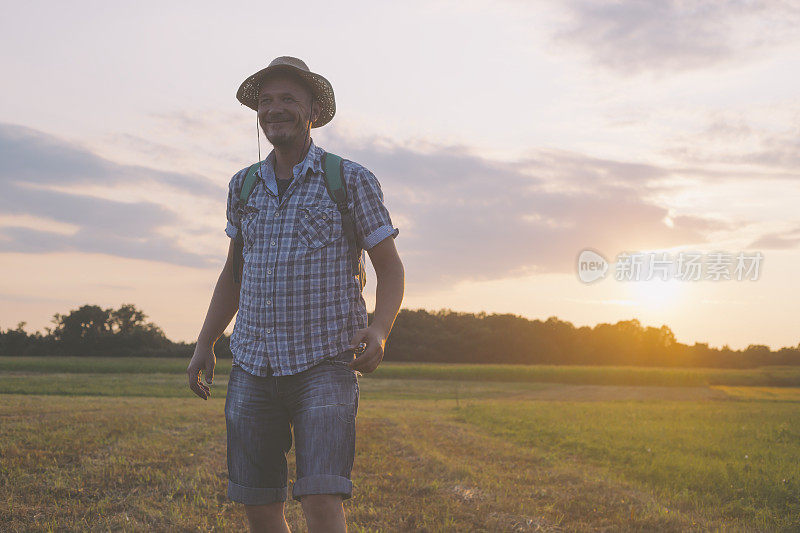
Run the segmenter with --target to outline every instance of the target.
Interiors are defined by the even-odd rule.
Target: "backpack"
[[[326,188],[330,197],[336,204],[341,215],[343,232],[347,240],[352,258],[353,275],[358,278],[361,291],[366,283],[366,273],[361,258],[361,247],[358,245],[354,217],[347,204],[347,193],[343,181],[343,159],[333,153],[323,152],[322,161],[323,175],[325,179]],[[233,277],[236,284],[241,284],[241,273],[243,261],[243,249],[244,243],[241,229],[234,240],[234,250]],[[250,166],[239,194],[240,205],[245,205],[257,181],[256,172],[260,166],[260,161]]]

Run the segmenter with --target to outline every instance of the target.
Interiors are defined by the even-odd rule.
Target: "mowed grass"
[[[445,364],[384,361],[370,377],[396,379],[430,379],[454,381],[487,381],[652,386],[704,386],[717,385],[726,386],[800,387],[800,366],[766,366],[753,369],[674,368],[621,366],[580,366],[492,364]],[[177,374],[185,372],[189,361],[181,358],[107,357],[50,357],[0,357],[0,372],[48,373],[91,373]],[[218,359],[214,375],[226,375],[230,372],[231,360]]]
[[[527,403],[491,400],[470,404],[461,410],[459,419],[487,430],[493,435],[527,447],[535,447],[548,457],[559,458],[571,455],[604,469],[609,478],[636,482],[652,489],[658,498],[686,511],[700,511],[717,521],[759,530],[789,530],[800,527],[800,470],[797,464],[800,451],[800,411],[798,403],[736,402],[553,402],[545,407],[539,402]]]
[[[350,531],[795,531],[800,529],[800,479],[795,462],[800,455],[800,388],[722,385],[632,385],[536,382],[526,373],[519,382],[464,379],[460,365],[454,366],[455,377],[431,380],[447,365],[435,365],[426,375],[422,364],[397,364],[420,369],[414,378],[394,376],[389,364],[375,373],[360,377],[357,453],[353,474],[354,496],[345,502]],[[192,396],[185,384],[185,361],[149,360],[158,372],[130,372],[140,361],[104,359],[95,373],[78,360],[71,372],[60,366],[55,374],[33,369],[42,359],[29,363],[19,359],[0,374],[0,446],[0,531],[244,531],[245,521],[241,506],[227,500],[224,405],[226,373],[218,372],[209,402]],[[293,532],[306,530],[300,503],[289,499],[285,512]],[[289,452],[289,491],[294,480],[294,448]],[[112,373],[116,362],[126,373]]]

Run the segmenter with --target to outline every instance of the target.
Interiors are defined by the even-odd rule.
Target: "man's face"
[[[302,82],[292,75],[283,73],[274,73],[263,80],[260,86],[258,104],[258,120],[267,138],[273,146],[290,146],[305,142],[305,133],[308,125],[311,109],[312,94]]]

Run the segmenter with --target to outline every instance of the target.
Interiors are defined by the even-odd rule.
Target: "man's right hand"
[[[203,346],[198,342],[194,353],[187,370],[188,381],[190,389],[198,396],[206,401],[211,393],[210,387],[213,381],[214,371],[216,360],[213,350],[213,346]],[[205,379],[208,385],[202,383],[200,376],[205,373]]]

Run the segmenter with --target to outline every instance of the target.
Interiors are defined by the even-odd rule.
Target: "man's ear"
[[[312,111],[311,115],[312,119],[312,123],[316,121],[319,117],[321,113],[320,105],[318,101],[319,100],[314,99],[312,103]]]

